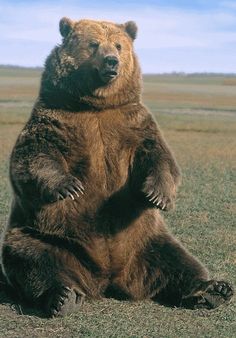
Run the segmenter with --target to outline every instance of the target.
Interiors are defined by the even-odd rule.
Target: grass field
[[[227,279],[236,285],[236,198],[235,194],[236,168],[236,78],[220,76],[150,76],[144,76],[144,100],[156,117],[182,169],[183,182],[178,195],[176,210],[165,214],[166,219],[172,232],[208,267],[214,277]],[[28,309],[20,309],[0,292],[1,299],[0,310],[0,337],[86,337],[149,338],[216,337],[236,337],[236,308],[235,299],[229,304],[212,311],[199,310],[195,311],[165,307],[148,301],[135,303],[110,300],[87,302],[78,313],[61,319],[46,319],[38,317]],[[28,117],[38,91],[40,76],[40,70],[0,69],[0,226],[4,227],[9,209],[11,196],[8,178],[8,163],[9,155],[17,135]]]

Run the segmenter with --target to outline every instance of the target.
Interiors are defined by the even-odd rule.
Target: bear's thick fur
[[[24,299],[41,308],[50,316],[62,315],[74,311],[84,298],[110,296],[137,300],[147,298],[178,306],[213,308],[232,297],[232,289],[228,283],[209,280],[207,270],[182,247],[180,243],[168,232],[158,209],[169,210],[173,205],[180,176],[177,164],[158,127],[153,118],[141,101],[141,77],[138,62],[133,50],[133,41],[136,36],[137,28],[135,23],[115,24],[110,22],[86,20],[76,22],[64,17],[60,22],[60,30],[64,41],[52,51],[47,60],[41,83],[40,93],[29,120],[19,136],[12,153],[10,165],[10,177],[14,194],[9,223],[4,235],[2,247],[2,269],[7,281]]]

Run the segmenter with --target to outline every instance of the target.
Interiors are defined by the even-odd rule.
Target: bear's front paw
[[[52,189],[46,193],[46,199],[50,202],[54,202],[60,200],[62,200],[68,197],[72,199],[74,201],[76,197],[80,197],[80,194],[84,194],[84,188],[80,180],[75,177],[71,175],[69,175],[64,178]]]
[[[167,211],[173,208],[174,206],[174,202],[176,194],[176,187],[174,182],[170,174],[169,174],[162,177],[157,177],[151,176],[147,177],[142,190],[148,199],[150,203],[160,209]]]

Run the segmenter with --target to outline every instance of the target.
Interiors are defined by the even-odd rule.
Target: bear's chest
[[[132,158],[134,148],[129,141],[127,135],[129,135],[129,128],[124,122],[113,115],[109,116],[101,113],[100,115],[84,113],[78,116],[74,124],[73,131],[69,137],[69,147],[70,151],[68,159],[68,162],[73,173],[77,176],[85,179],[91,182],[99,188],[107,190],[111,192],[118,189],[126,183]]]

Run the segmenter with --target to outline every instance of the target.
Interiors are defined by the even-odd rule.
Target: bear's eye
[[[116,45],[115,45],[118,51],[122,50],[121,49],[121,44],[120,43],[116,43]]]
[[[99,47],[99,43],[96,41],[92,41],[89,43],[89,47],[93,49],[97,49]]]

